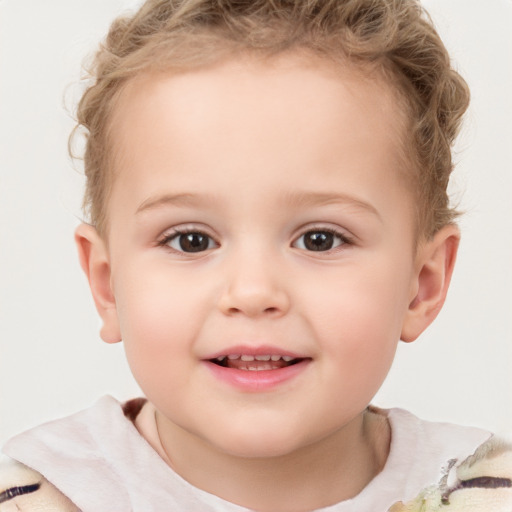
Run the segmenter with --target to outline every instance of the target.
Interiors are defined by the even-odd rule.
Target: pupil
[[[188,233],[180,236],[179,241],[181,249],[185,252],[198,252],[203,251],[207,249],[209,244],[208,237],[202,234],[198,233]]]
[[[333,244],[333,237],[332,233],[326,232],[312,232],[305,235],[305,246],[308,250],[315,251],[326,251],[332,248]]]

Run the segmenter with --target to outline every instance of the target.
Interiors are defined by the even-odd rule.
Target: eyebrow
[[[338,194],[332,193],[304,191],[306,192],[292,192],[285,194],[284,200],[290,207],[299,208],[334,205],[341,204],[348,205],[372,214],[381,219],[381,216],[376,208],[372,204],[353,196],[346,194]],[[201,202],[213,200],[213,196],[207,195],[203,195],[199,196],[195,194],[185,193],[179,193],[177,194],[165,194],[149,198],[142,202],[136,210],[136,214],[168,205],[175,206],[194,206]]]
[[[376,216],[381,220],[381,216],[377,209],[370,203],[356,197],[346,194],[323,192],[315,192],[305,191],[307,192],[289,193],[285,198],[286,202],[292,207],[309,207],[335,205],[342,204],[352,206],[358,209],[366,211]]]
[[[165,194],[149,198],[142,202],[136,210],[136,214],[146,211],[156,209],[160,207],[168,205],[183,206],[191,206],[197,204],[199,200],[199,197],[193,194],[185,193],[180,193],[178,194]],[[201,200],[205,198],[205,196],[201,196]],[[210,196],[206,196],[208,199]]]

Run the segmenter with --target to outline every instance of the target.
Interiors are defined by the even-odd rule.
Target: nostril
[[[261,283],[257,286],[242,286],[239,282],[237,286],[233,285],[228,287],[224,290],[218,300],[218,308],[225,314],[233,316],[244,315],[251,317],[256,317],[262,315],[268,317],[276,317],[286,313],[289,306],[289,300],[287,295],[282,291],[274,291]]]
[[[258,308],[242,308],[230,307],[227,311],[229,315],[234,315],[244,313],[250,316],[258,315],[260,311],[264,314],[273,315],[279,314],[280,310],[278,307],[268,307],[261,310],[256,309]]]

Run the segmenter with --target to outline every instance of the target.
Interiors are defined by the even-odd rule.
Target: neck
[[[261,512],[298,512],[322,508],[354,497],[383,469],[389,451],[390,433],[386,418],[378,414],[367,412],[361,414],[342,428],[326,438],[288,454],[265,458],[250,458],[238,457],[220,450],[178,427],[162,429],[161,424],[165,421],[158,412],[156,416],[162,447],[167,455],[167,460],[177,473],[196,487],[218,496],[230,502]]]

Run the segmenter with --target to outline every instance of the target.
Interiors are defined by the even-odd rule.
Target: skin
[[[391,435],[385,418],[364,412],[390,368],[399,339],[412,342],[436,316],[446,295],[458,243],[458,229],[448,225],[432,239],[415,246],[414,199],[405,182],[401,146],[405,121],[391,88],[379,78],[369,79],[349,66],[341,69],[322,61],[290,54],[262,62],[251,57],[185,73],[139,76],[127,85],[111,124],[117,158],[116,177],[108,207],[108,231],[102,238],[91,226],[81,225],[75,233],[82,265],[88,277],[96,305],[103,320],[102,338],[109,343],[123,340],[133,375],[156,410],[156,419],[162,445],[173,468],[193,485],[238,504],[261,511],[311,510],[353,497],[384,467]],[[244,391],[217,378],[204,361],[241,345],[254,349],[268,346],[303,357],[308,362],[292,379],[260,391]],[[208,236],[206,250],[192,253],[181,250],[179,232],[185,230]],[[305,242],[320,232],[333,243],[329,250],[312,251]]]

